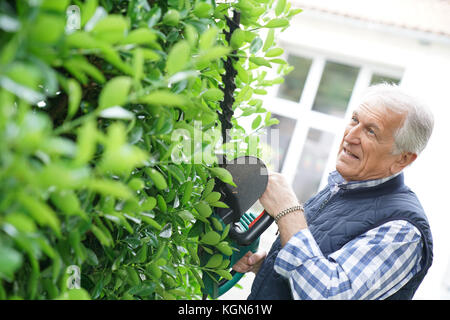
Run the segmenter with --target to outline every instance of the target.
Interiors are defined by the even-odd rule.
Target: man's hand
[[[267,188],[259,200],[268,214],[275,218],[275,216],[282,211],[300,204],[291,186],[282,174],[274,172],[269,172],[269,176]],[[307,224],[302,210],[297,212],[293,212],[284,216],[278,221],[278,225],[282,247],[284,246],[294,234],[303,229],[307,228]]]
[[[259,200],[262,205],[265,209],[267,213],[273,217],[283,210],[300,204],[292,188],[287,181],[283,175],[279,173],[270,171],[269,174],[267,187],[265,191]]]
[[[256,274],[259,270],[267,254],[266,252],[260,252],[254,253],[250,251],[249,251],[237,262],[234,264],[233,269],[238,272],[243,273],[249,272],[253,272]]]

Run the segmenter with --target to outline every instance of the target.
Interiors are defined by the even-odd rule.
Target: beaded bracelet
[[[274,219],[276,220],[274,221],[278,224],[279,219],[283,217],[285,215],[292,212],[302,210],[300,211],[304,211],[304,208],[301,204],[293,207],[291,207],[286,209],[277,214]]]

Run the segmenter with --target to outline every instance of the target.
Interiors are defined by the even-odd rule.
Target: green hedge
[[[262,105],[265,88],[282,82],[282,76],[293,69],[280,57],[284,51],[273,42],[276,35],[289,25],[290,18],[298,12],[283,0],[196,1],[192,0],[146,1],[97,0],[75,1],[61,0],[25,1],[1,1],[0,9],[0,299],[197,299],[201,297],[202,274],[230,277],[227,256],[232,252],[225,229],[210,215],[215,207],[226,206],[214,190],[215,177],[231,184],[229,174],[218,166],[215,153],[221,150],[229,157],[246,154],[260,155],[260,147],[253,151],[240,142],[258,141],[261,128],[277,123]],[[224,60],[231,59],[236,73],[231,136],[235,141],[221,146],[221,102],[224,98],[222,77],[225,73]],[[81,13],[79,30],[66,30],[67,20],[66,11],[69,5],[76,5]],[[231,36],[230,44],[226,41],[227,25],[226,16],[233,17],[233,10],[240,12],[240,27]],[[211,255],[224,254],[223,258],[201,265],[197,253],[199,245]],[[237,117],[253,116],[252,132],[247,132],[237,123]],[[201,145],[194,145],[186,136],[202,136]],[[277,78],[267,79],[267,67],[277,70]],[[78,270],[81,288],[72,283]]]

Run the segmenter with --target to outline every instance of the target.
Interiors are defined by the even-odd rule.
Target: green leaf
[[[177,26],[179,22],[180,18],[180,14],[177,10],[173,9],[169,9],[165,14],[163,17],[163,23],[170,26]]]
[[[220,200],[221,196],[222,195],[218,192],[210,192],[204,199],[205,201],[209,203],[214,203]]]
[[[159,190],[163,190],[167,189],[168,185],[165,178],[164,177],[159,171],[153,168],[148,168],[146,169],[145,170],[146,174],[150,177],[157,188]]]
[[[210,206],[222,208],[229,208],[229,206],[223,202],[219,201],[212,203],[210,203]]]
[[[147,267],[147,271],[156,279],[160,279],[162,275],[162,271],[161,270],[156,263],[150,263]]]
[[[65,214],[70,215],[83,215],[81,209],[80,203],[78,198],[73,190],[65,190],[63,191],[56,191],[51,194],[50,198],[53,204]]]
[[[129,32],[127,36],[120,42],[123,44],[141,44],[139,45],[147,44],[151,44],[155,42],[156,42],[157,38],[156,34],[151,30],[147,28],[139,28]]]
[[[141,208],[145,211],[149,211],[153,209],[156,205],[157,201],[156,198],[150,196],[148,197],[147,197],[141,205]]]
[[[144,59],[145,60],[154,61],[158,61],[162,58],[161,57],[159,54],[152,50],[144,48],[139,48],[143,55]]]
[[[128,186],[132,189],[136,191],[142,190],[145,186],[145,184],[143,180],[139,178],[133,178],[128,182]]]
[[[285,60],[278,58],[274,59],[269,60],[270,63],[273,63],[285,65],[288,63]]]
[[[259,35],[255,32],[249,31],[244,31],[245,41],[249,43],[251,43],[256,36],[257,36]]]
[[[68,93],[69,97],[68,108],[68,118],[72,118],[76,113],[78,110],[80,104],[82,92],[81,88],[79,84],[76,80],[70,79],[67,82]]]
[[[209,89],[202,94],[202,97],[207,101],[219,101],[223,100],[224,96],[224,95],[223,91],[217,88],[212,88],[210,89]]]
[[[141,80],[144,74],[144,62],[145,60],[143,50],[140,48],[136,48],[133,53],[133,59],[132,61],[134,73],[133,78],[135,82],[137,82]]]
[[[150,10],[149,15],[150,13],[150,17],[148,20],[147,25],[150,29],[151,28],[158,22],[161,17],[162,11],[160,7],[159,6],[155,6]]]
[[[115,50],[112,46],[108,45],[101,47],[102,57],[112,65],[120,71],[129,75],[133,75],[133,68],[128,64],[124,62],[119,54],[119,52]]]
[[[176,107],[182,107],[185,105],[186,101],[185,97],[181,95],[173,93],[169,91],[162,90],[158,90],[146,95],[138,98],[139,103],[145,103],[153,105],[162,105]]]
[[[191,199],[193,186],[193,181],[187,181],[184,188],[183,193],[181,200],[181,204],[183,205],[187,204],[190,199]]]
[[[281,48],[273,48],[275,49],[271,49],[266,52],[265,57],[276,57],[282,55],[284,52],[285,51]]]
[[[44,0],[41,5],[41,8],[44,9],[58,11],[65,11],[67,8],[69,0]]]
[[[251,57],[250,56],[249,61],[259,66],[265,66],[271,68],[271,66],[270,62],[265,59],[261,57]]]
[[[91,160],[94,155],[96,146],[96,140],[97,132],[96,123],[92,120],[88,121],[87,120],[79,130],[78,128],[77,149],[76,157],[74,161],[75,164],[80,165],[84,164]]]
[[[279,120],[275,118],[271,119],[265,123],[266,124],[264,125],[268,127],[274,125],[279,124]]]
[[[211,16],[213,12],[212,10],[212,6],[209,3],[203,2],[198,1],[196,4],[194,9],[193,12],[197,17],[202,18],[207,18]]]
[[[286,5],[286,0],[278,0],[277,3],[277,4],[275,8],[275,12],[276,16],[278,16],[282,14],[285,9]]]
[[[276,18],[271,20],[263,27],[270,28],[274,28],[285,27],[289,25],[289,20],[285,18]]]
[[[212,210],[211,208],[206,202],[202,201],[193,206],[195,207],[195,208],[199,213],[202,217],[206,218],[212,215]]]
[[[196,65],[197,69],[201,69],[206,68],[211,61],[221,58],[230,52],[230,48],[229,48],[222,46],[216,46],[204,52],[197,57],[196,61]]]
[[[223,258],[222,254],[214,254],[208,261],[204,267],[209,268],[216,268],[220,266],[222,264]]]
[[[219,275],[227,280],[231,280],[233,277],[231,273],[225,270],[214,270],[215,273],[219,274]]]
[[[213,191],[215,184],[215,180],[213,179],[209,179],[206,183],[205,187],[203,191],[202,196],[205,197],[210,193]]]
[[[210,220],[212,223],[214,227],[217,231],[223,231],[223,227],[222,223],[219,219],[215,217],[211,217]]]
[[[73,59],[72,59],[74,62],[77,68],[79,68],[99,83],[103,84],[104,82],[105,84],[106,80],[102,72],[98,70],[99,69],[90,63],[88,61],[86,58],[80,56]]]
[[[0,278],[6,277],[11,280],[15,271],[22,265],[23,259],[21,254],[12,248],[6,247],[2,244],[0,247]]]
[[[174,45],[169,53],[166,64],[167,65],[168,75],[172,75],[180,71],[184,70],[187,66],[190,60],[190,46],[187,40],[183,40],[178,42]]]
[[[216,177],[220,179],[222,181],[236,187],[235,183],[233,182],[233,178],[229,171],[223,168],[219,167],[215,167],[213,168],[209,168],[210,172]]]
[[[120,15],[115,15],[113,14],[106,17],[97,22],[94,27],[91,31],[95,38],[106,42],[112,44],[122,41],[125,37],[127,29],[128,29],[128,25],[127,21],[124,16]]]
[[[192,48],[196,46],[199,38],[197,30],[192,25],[188,24],[186,24],[185,31],[185,36],[187,40]]]
[[[77,31],[65,37],[66,44],[67,46],[72,48],[89,49],[94,49],[102,47],[103,43],[102,42],[95,39],[89,34],[85,32],[81,31]]]
[[[20,213],[14,213],[7,215],[5,218],[5,222],[6,222],[12,225],[20,232],[28,233],[32,233],[36,231],[36,226],[33,220],[28,217],[27,215]]]
[[[249,81],[249,74],[243,67],[240,63],[236,63],[235,62],[234,67],[238,74],[238,76],[241,80],[242,82],[247,84]]]
[[[228,256],[231,256],[233,252],[231,247],[230,246],[226,241],[223,241],[216,245],[216,247],[217,249],[224,254]]]
[[[75,289],[71,289],[65,292],[56,298],[56,300],[91,300],[91,298],[88,292],[82,288],[77,289],[73,288]]]
[[[98,5],[98,1],[96,0],[86,0],[81,9],[80,8],[81,18],[81,27],[84,27],[85,25],[94,14],[96,10]]]
[[[270,29],[268,32],[266,39],[264,43],[263,49],[261,49],[265,52],[271,47],[274,42],[275,32],[275,30],[274,29]]]
[[[263,45],[263,43],[260,37],[255,37],[251,43],[250,46],[250,53],[254,54],[260,50]]]
[[[238,103],[245,101],[250,99],[253,92],[253,89],[249,86],[245,86],[247,87],[242,88],[240,92],[237,95],[235,101]]]
[[[43,226],[48,226],[59,236],[61,236],[60,229],[60,223],[54,211],[46,204],[22,192],[19,194],[18,199],[23,206],[38,223]]]
[[[167,204],[164,198],[161,194],[158,194],[156,195],[158,207],[159,208],[161,212],[167,212]]]
[[[215,245],[219,243],[220,241],[220,236],[217,232],[213,231],[209,231],[202,236],[200,241],[205,244],[210,245]]]
[[[113,240],[110,238],[109,238],[107,234],[103,232],[100,228],[95,225],[91,225],[91,229],[90,229],[94,235],[95,235],[102,245],[107,246],[107,247],[112,245]]]
[[[302,12],[304,10],[302,9],[292,9],[290,10],[289,11],[287,17],[289,18],[295,16],[293,15],[297,15],[297,14]]]
[[[99,261],[97,256],[94,251],[88,248],[86,250],[87,259],[86,257],[86,262],[91,265],[94,266],[95,266],[99,265]]]
[[[40,13],[37,17],[33,22],[32,28],[30,28],[28,33],[29,39],[35,41],[36,43],[47,44],[56,43],[63,34],[66,23],[64,16],[60,15],[56,15],[48,13]]]
[[[183,211],[178,212],[178,214],[183,220],[191,222],[191,221],[195,221],[195,218],[192,213],[186,210],[181,210]]]
[[[125,104],[127,100],[130,87],[132,82],[130,77],[123,76],[119,76],[112,79],[106,83],[100,94],[99,99],[99,108],[100,110],[108,108],[114,106],[121,106]]]
[[[215,44],[216,40],[219,31],[216,27],[212,27],[208,29],[200,36],[199,43],[199,49],[203,51],[210,49]]]
[[[252,130],[255,130],[260,124],[262,119],[261,115],[258,115],[252,122],[252,126],[251,124]]]
[[[267,94],[267,90],[261,89],[254,89],[253,93],[254,92],[256,94],[261,95],[265,95]]]
[[[117,181],[108,180],[104,179],[103,180],[99,179],[92,179],[87,183],[87,188],[93,191],[97,192],[106,196],[111,195],[125,200],[131,198],[132,194],[129,188],[122,183]]]
[[[227,237],[231,227],[231,224],[227,224],[229,225],[226,225],[224,230],[220,238],[220,241],[224,240]]]
[[[161,231],[163,227],[156,221],[147,214],[143,213],[141,213],[140,216],[143,221],[155,229],[159,231]]]
[[[230,40],[230,44],[232,48],[236,50],[238,49],[244,44],[245,40],[245,31],[244,31],[241,29],[236,29],[233,33]]]
[[[100,163],[98,167],[99,171],[104,173],[109,172],[119,174],[128,174],[133,168],[142,166],[149,155],[142,149],[136,146],[126,144],[127,134],[125,125],[121,122],[114,122],[108,127],[107,134],[103,139],[105,146],[105,151],[102,156]]]

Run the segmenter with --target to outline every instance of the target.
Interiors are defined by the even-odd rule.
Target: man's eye
[[[374,135],[375,135],[375,134],[374,130],[369,128],[368,131],[369,134]]]
[[[354,116],[350,119],[354,122],[357,123],[358,121],[358,119]]]

